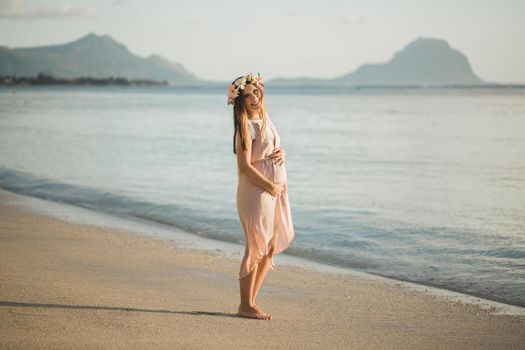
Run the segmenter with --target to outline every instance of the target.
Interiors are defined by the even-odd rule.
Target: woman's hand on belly
[[[275,148],[271,155],[269,157],[272,161],[273,162],[278,165],[283,165],[285,160],[285,150],[282,148],[278,148]]]
[[[272,186],[271,191],[269,191],[271,195],[275,197],[279,195],[285,190],[286,184],[280,183],[274,183]]]

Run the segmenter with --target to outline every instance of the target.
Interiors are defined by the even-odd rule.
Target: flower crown
[[[258,72],[256,76],[250,73],[244,76],[239,77],[232,82],[228,89],[228,96],[227,105],[234,104],[235,100],[240,94],[240,90],[244,90],[247,83],[251,83],[257,86],[261,89],[265,88],[264,87],[263,80]]]

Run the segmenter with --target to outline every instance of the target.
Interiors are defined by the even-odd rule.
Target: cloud
[[[290,10],[285,13],[285,16],[300,16],[304,15],[304,12],[300,10]]]
[[[202,25],[207,21],[201,20],[203,19],[193,18],[185,18],[183,22],[185,26],[198,26]]]
[[[345,13],[340,14],[335,17],[331,14],[307,13],[301,10],[289,10],[284,13],[284,17],[285,16],[291,19],[306,20],[311,20],[320,19],[330,21],[338,20],[342,24],[349,24],[356,23],[362,25],[370,24],[375,23],[379,20],[379,17],[368,15],[360,14],[355,12],[349,11]]]
[[[41,6],[29,4],[24,0],[0,0],[0,18],[19,19],[59,18],[82,17],[88,17],[96,14],[95,8],[86,6],[75,6],[68,3],[58,6]]]
[[[120,7],[128,5],[128,1],[126,0],[113,0],[112,4],[110,5],[113,7]]]
[[[378,21],[378,17],[366,15],[359,14],[354,12],[348,12],[340,18],[340,22],[343,24],[351,23],[355,23],[364,25],[374,23]]]

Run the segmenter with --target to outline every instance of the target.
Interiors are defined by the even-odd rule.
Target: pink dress
[[[274,255],[282,252],[289,247],[294,237],[294,233],[287,190],[286,188],[279,196],[275,197],[265,190],[253,183],[243,174],[238,170],[237,205],[238,214],[245,234],[246,252],[240,268],[239,279],[249,274],[257,264],[261,262],[264,256],[268,254],[268,245],[274,234],[278,234]],[[267,158],[275,148],[280,147],[280,138],[275,127],[267,115],[266,132],[264,136],[258,134],[262,124],[262,119],[248,120],[248,125],[252,141],[251,152],[251,164],[267,179],[275,183],[287,183],[285,164],[277,165],[272,160]],[[275,265],[272,256],[271,261],[271,270]]]

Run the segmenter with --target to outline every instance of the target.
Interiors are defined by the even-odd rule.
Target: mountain
[[[410,43],[402,50],[396,53],[389,62],[380,64],[365,64],[352,73],[343,76],[334,80],[340,82],[375,84],[479,84],[483,82],[475,75],[466,56],[459,51],[450,47],[446,40],[426,38],[418,38]]]
[[[120,77],[131,79],[150,79],[163,81],[165,80],[172,84],[186,84],[197,83],[201,81],[179,63],[173,63],[157,55],[152,55],[147,58],[142,58],[129,52],[126,47],[107,35],[98,36],[92,33],[67,44],[30,48],[20,48],[12,49],[0,46],[0,75],[35,76],[42,73],[59,78],[91,77],[95,78]]]
[[[480,85],[484,83],[473,71],[466,56],[459,51],[450,47],[445,40],[429,38],[417,38],[400,51],[394,54],[391,60],[385,63],[363,65],[353,72],[334,79],[275,79],[271,81],[275,85],[303,85],[307,84],[321,86],[348,85]]]
[[[73,79],[79,77],[105,78],[112,77],[122,77],[128,79],[144,79],[166,81],[173,85],[200,85],[221,86],[226,85],[230,82],[214,82],[201,80],[185,69],[182,64],[172,62],[158,55],[153,55],[143,58],[133,54],[123,45],[106,35],[98,36],[92,33],[72,42],[61,45],[13,49],[0,46],[0,76],[36,76],[41,73],[59,78]],[[417,38],[400,51],[395,53],[390,61],[385,63],[365,64],[353,72],[334,79],[296,78],[287,79],[281,78],[270,80],[271,86],[284,86],[317,86],[321,87],[344,86],[417,85],[487,85],[473,71],[466,56],[458,50],[451,48],[445,40],[430,38]]]

